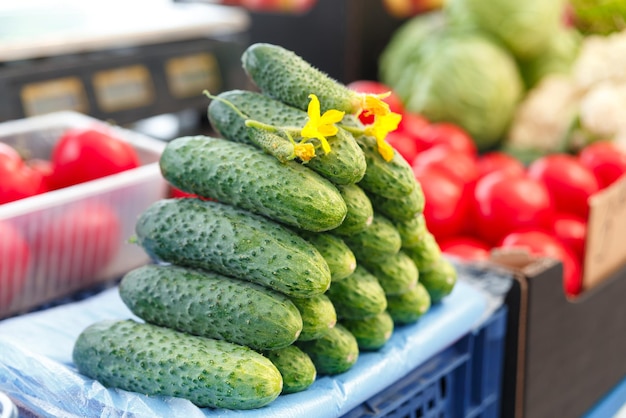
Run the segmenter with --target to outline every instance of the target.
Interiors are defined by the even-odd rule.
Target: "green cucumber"
[[[392,199],[402,199],[410,195],[417,183],[412,169],[410,165],[398,152],[394,152],[394,155],[391,161],[385,161],[378,151],[377,143],[374,137],[363,135],[354,137],[361,148],[365,156],[367,168],[362,180],[357,184],[363,189],[368,192]]]
[[[357,265],[355,272],[347,278],[339,282],[332,283],[330,287],[326,293],[334,305],[338,319],[360,319],[376,315],[385,310],[387,304],[384,290],[381,286],[377,278],[360,265]]]
[[[262,92],[275,99],[302,110],[307,110],[309,102],[309,94],[315,94],[319,99],[322,112],[330,109],[334,109],[351,114],[359,113],[362,99],[360,94],[348,88],[313,66],[294,52],[273,44],[263,43],[256,43],[249,46],[242,55],[242,66],[247,75]]]
[[[344,236],[344,242],[348,245],[355,255],[358,263],[364,260],[378,261],[383,260],[389,256],[395,254],[401,249],[402,241],[399,233],[391,221],[379,214],[375,213],[372,223],[368,228],[362,231],[348,236]]]
[[[457,281],[457,271],[451,262],[447,259],[441,256],[440,259],[433,265],[431,269],[423,273],[421,280],[421,282],[430,295],[433,304],[441,301],[445,297],[451,293]]]
[[[396,324],[401,325],[413,323],[423,316],[430,308],[432,303],[429,293],[420,281],[416,286],[408,291],[401,294],[388,296],[388,306],[387,310]]]
[[[74,344],[72,356],[79,373],[98,381],[106,387],[126,390],[152,396],[170,396],[184,398],[201,407],[236,409],[253,409],[268,405],[278,397],[282,390],[283,382],[281,374],[271,361],[250,348],[224,341],[195,336],[167,328],[131,320],[104,320],[93,324],[81,332]]]
[[[337,314],[334,306],[329,298],[326,294],[320,294],[307,298],[291,298],[292,302],[297,308],[302,319],[302,331],[298,337],[298,341],[305,341],[320,338],[337,324]]]
[[[391,255],[380,261],[373,262],[367,259],[358,262],[376,277],[384,290],[386,295],[393,295],[403,293],[411,289],[417,284],[419,277],[419,272],[414,262],[404,251],[400,250],[398,253]]]
[[[333,184],[313,171],[293,161],[284,164],[261,150],[248,145],[211,137],[196,136],[194,137],[181,137],[168,142],[160,158],[160,166],[163,176],[174,186],[184,191],[232,205],[267,217],[281,223],[303,229],[318,232],[335,228],[343,222],[347,212],[347,207],[339,192]]]
[[[258,285],[224,276],[219,274],[173,265],[146,265],[129,271],[120,282],[119,291],[122,300],[133,313],[147,322],[204,337],[224,340],[262,350],[282,348],[292,344],[299,336],[303,327],[303,321],[298,309],[287,296]]]
[[[418,241],[415,246],[407,247],[403,247],[406,254],[413,260],[421,274],[433,268],[436,262],[438,262],[442,255],[441,250],[434,236],[430,231],[426,231],[421,240]]]
[[[384,311],[377,315],[362,319],[349,320],[347,319],[341,321],[341,324],[353,334],[357,341],[360,351],[372,351],[379,350],[388,342],[392,335],[394,328],[394,324],[393,320],[388,312]]]
[[[345,218],[341,225],[331,231],[333,233],[342,236],[349,235],[363,231],[370,226],[373,220],[374,212],[373,206],[365,192],[358,185],[345,185],[337,187],[347,207],[347,213]]]
[[[262,354],[270,360],[274,364],[281,374],[283,379],[283,385],[282,394],[296,393],[305,390],[313,384],[317,375],[317,371],[309,355],[295,345],[291,345],[280,349],[262,352]]]
[[[327,263],[317,249],[294,232],[268,219],[225,204],[193,198],[179,199],[164,199],[153,203],[140,215],[135,227],[137,241],[153,259],[165,261],[174,264],[198,268],[257,283],[290,296],[301,297],[311,297],[325,292],[330,285],[331,276]]]
[[[343,326],[338,324],[320,338],[309,341],[296,342],[296,345],[303,351],[309,355],[315,366],[318,375],[336,375],[347,371],[357,362],[359,355],[359,351],[357,339]]]
[[[250,119],[276,127],[294,127],[300,129],[306,124],[308,117],[307,113],[301,110],[290,106],[261,93],[242,90],[231,90],[219,94],[216,99],[211,102],[208,108],[208,117],[212,126],[220,135],[232,141],[254,144],[283,161],[293,154],[293,144],[287,139],[275,133],[268,135],[263,135],[260,129],[246,126],[246,120]],[[326,138],[332,151],[327,154],[320,150],[305,166],[336,184],[353,184],[361,180],[365,174],[366,166],[365,158],[361,149],[352,135],[343,129],[339,129],[337,135]],[[231,105],[236,107],[241,113],[237,112]]]
[[[300,234],[303,238],[315,246],[326,261],[329,267],[331,274],[331,282],[335,282],[344,279],[354,272],[356,265],[356,259],[353,252],[345,243],[341,237],[322,232],[318,233],[313,233],[301,230]]]
[[[407,222],[423,212],[425,201],[423,191],[419,182],[415,180],[416,184],[412,192],[403,198],[393,199],[387,198],[373,193],[367,194],[375,211],[385,216],[393,221]]]
[[[424,238],[425,235],[428,231],[423,213],[421,213],[407,221],[393,221],[394,225],[400,234],[403,248],[417,247]]]

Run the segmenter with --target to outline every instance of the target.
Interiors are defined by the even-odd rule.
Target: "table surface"
[[[171,0],[60,0],[53,2],[45,0],[22,0],[18,2],[0,2],[0,62],[38,58],[116,48],[176,41],[199,37],[212,37],[236,34],[246,31],[249,25],[249,14],[241,8],[212,4],[176,3]]]

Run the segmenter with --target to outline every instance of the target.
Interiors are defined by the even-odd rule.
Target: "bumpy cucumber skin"
[[[358,184],[363,190],[391,199],[400,199],[404,198],[410,194],[416,186],[416,182],[413,171],[409,163],[397,152],[395,152],[392,160],[388,162],[384,160],[378,151],[376,140],[374,137],[363,135],[354,137],[365,155],[367,167],[364,177]]]
[[[360,265],[357,265],[355,272],[350,276],[342,281],[331,284],[330,288],[326,293],[335,307],[336,312],[339,319],[361,319],[372,316],[377,315],[385,310],[387,306],[387,302],[385,293],[377,278]]]
[[[331,282],[335,282],[344,279],[353,273],[356,268],[356,259],[352,251],[339,236],[336,236],[329,233],[314,233],[303,231],[300,234],[303,238],[315,246],[326,261],[329,267],[331,274]]]
[[[334,109],[355,115],[360,109],[360,98],[358,94],[330,77],[293,52],[282,47],[266,43],[255,43],[247,48],[242,55],[242,65],[245,72],[262,92],[282,102],[303,110],[308,108],[309,100],[308,95],[314,93],[319,99],[322,112],[330,109]]]
[[[398,253],[391,255],[380,261],[373,262],[370,260],[365,260],[359,261],[370,273],[376,277],[384,290],[386,295],[393,295],[403,293],[411,289],[417,284],[419,277],[419,272],[414,262],[404,251],[400,250]]]
[[[283,387],[282,394],[296,393],[305,390],[314,383],[317,376],[317,371],[309,355],[293,344],[284,348],[280,349],[262,352],[262,354],[270,360],[275,365],[282,375],[283,381]]]
[[[374,215],[374,210],[371,202],[365,192],[358,185],[345,185],[337,187],[347,207],[347,213],[341,225],[331,231],[332,233],[340,236],[344,236],[358,233],[366,229],[372,224]]]
[[[388,312],[385,311],[377,315],[363,319],[353,320],[342,320],[341,324],[349,330],[354,335],[357,341],[360,351],[375,351],[380,349],[388,342],[392,335],[394,328],[394,324],[393,320]]]
[[[286,347],[294,342],[302,331],[303,323],[299,310],[287,296],[255,284],[213,273],[172,265],[146,265],[130,271],[123,278],[119,286],[119,292],[122,300],[133,313],[147,322],[196,335],[223,340],[262,350]]]
[[[425,203],[425,199],[421,185],[416,180],[416,184],[412,192],[404,198],[396,199],[390,199],[373,193],[367,194],[375,211],[382,214],[392,221],[406,222],[410,220],[423,212]]]
[[[188,399],[197,406],[233,409],[254,409],[267,405],[276,399],[282,390],[283,382],[280,372],[269,359],[247,347],[224,341],[195,336],[167,328],[131,320],[111,321],[107,320],[94,323],[81,332],[75,343],[73,350],[73,361],[80,373],[98,381],[107,387],[112,387],[149,395],[173,396]]]
[[[403,247],[404,252],[413,260],[421,274],[422,274],[432,269],[442,256],[441,250],[432,232],[426,231],[421,239],[414,246],[406,247],[408,246]]]
[[[336,375],[347,371],[357,362],[359,355],[359,351],[357,339],[343,326],[338,324],[327,333],[319,339],[308,341],[296,342],[297,346],[309,355],[315,366],[318,375]]]
[[[433,266],[430,270],[423,273],[421,282],[430,295],[431,300],[433,304],[440,302],[445,297],[451,293],[457,281],[458,273],[450,261],[443,257],[441,257]]]
[[[400,235],[402,243],[402,247],[405,248],[417,247],[428,231],[423,213],[422,213],[407,221],[395,221],[393,222]]]
[[[362,231],[348,236],[343,236],[344,241],[354,253],[358,263],[362,260],[380,261],[400,251],[402,244],[401,238],[399,233],[391,221],[379,214],[375,213],[372,223],[369,227]]]
[[[312,340],[321,337],[337,324],[337,316],[335,308],[331,301],[326,294],[321,294],[306,298],[290,298],[300,313],[303,325],[302,330],[297,340],[302,341]]]
[[[413,323],[417,321],[430,309],[432,302],[429,293],[420,281],[416,286],[410,290],[402,294],[388,296],[388,306],[387,310],[396,324],[403,325]]]
[[[330,285],[331,277],[327,263],[317,249],[294,232],[268,219],[228,205],[192,198],[179,199],[165,199],[155,202],[140,215],[135,226],[137,241],[152,258],[174,264],[199,268],[253,282],[294,297],[311,297],[325,292]]]
[[[333,229],[342,224],[347,212],[347,207],[339,192],[331,182],[300,164],[293,161],[284,164],[261,150],[248,145],[211,137],[198,136],[194,137],[181,137],[168,142],[160,158],[160,167],[164,178],[181,190],[228,204],[262,215],[279,222],[302,229],[318,232]]]
[[[251,135],[253,131],[246,127],[244,118],[220,99],[226,100],[231,103],[250,119],[270,125],[280,127],[291,127],[302,128],[307,121],[308,117],[307,113],[301,110],[290,106],[261,93],[242,90],[231,90],[219,94],[217,100],[213,100],[208,108],[208,118],[215,130],[222,136],[232,141],[247,143],[258,143]],[[354,184],[362,179],[366,170],[365,158],[361,149],[352,135],[340,128],[337,135],[326,138],[332,150],[326,155],[322,150],[318,150],[315,157],[308,162],[306,166],[335,184]],[[291,144],[288,139],[284,138],[284,142]]]

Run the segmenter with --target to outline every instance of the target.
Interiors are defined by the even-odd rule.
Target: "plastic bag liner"
[[[255,410],[239,411],[206,408],[200,409],[187,400],[177,398],[150,396],[122,390],[107,388],[97,382],[78,373],[72,361],[72,351],[74,342],[82,330],[94,322],[104,319],[136,318],[123,303],[115,287],[84,300],[0,321],[0,391],[10,396],[20,409],[27,414],[46,417],[162,417],[174,418],[217,417],[257,417],[261,418],[309,416],[336,418],[346,413],[407,374],[412,370],[471,331],[481,319],[488,305],[486,294],[460,278],[452,293],[441,303],[434,306],[415,324],[397,327],[388,343],[378,352],[362,352],[356,364],[347,372],[334,376],[321,376],[305,391],[281,396],[269,405]]]

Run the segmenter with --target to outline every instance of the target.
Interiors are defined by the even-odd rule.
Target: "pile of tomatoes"
[[[466,260],[487,260],[493,248],[523,248],[532,255],[551,257],[562,261],[564,273],[564,292],[569,295],[579,294],[581,290],[590,196],[614,183],[626,173],[626,152],[610,141],[599,141],[586,146],[578,155],[562,154],[545,155],[526,166],[512,156],[500,151],[495,151],[479,154],[471,137],[459,127],[448,123],[431,123],[421,116],[404,111],[400,100],[393,94],[386,100],[392,110],[402,114],[403,118],[397,130],[389,134],[387,140],[412,166],[415,176],[421,183],[426,201],[424,214],[428,228],[436,238],[444,253]],[[390,90],[385,86],[373,81],[357,81],[348,86],[358,91],[378,93]]]
[[[89,279],[100,272],[117,255],[121,241],[121,223],[116,210],[105,202],[82,200],[65,206],[63,210],[39,211],[29,214],[26,222],[0,221],[0,307],[6,307],[23,287],[27,277],[37,271],[44,271],[47,281],[68,288],[75,287],[77,281]],[[102,129],[67,129],[55,144],[49,159],[25,159],[17,150],[0,141],[0,207],[11,202],[75,185],[134,168],[141,164],[135,149],[129,143]]]

